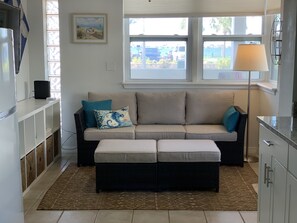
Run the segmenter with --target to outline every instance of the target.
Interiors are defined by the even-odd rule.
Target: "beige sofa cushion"
[[[157,92],[159,93],[136,92],[138,107],[138,123],[141,124],[185,124],[185,92]]]
[[[135,138],[138,139],[153,139],[157,140],[162,139],[185,139],[185,135],[186,131],[182,125],[137,125],[135,131]]]
[[[185,126],[186,132],[186,139],[208,139],[216,141],[236,141],[237,139],[237,132],[233,132],[229,133],[223,125],[187,125]]]
[[[206,92],[197,91],[193,92],[187,92],[186,101],[186,124],[221,124],[222,122],[225,111],[234,103],[234,92]]]
[[[215,143],[211,140],[159,140],[157,144],[158,146],[158,153],[157,157],[159,162],[221,162],[221,153]]]
[[[157,163],[157,157],[156,140],[102,140],[98,145],[95,151],[94,157],[95,163]]]
[[[88,95],[88,100],[93,101],[98,101],[111,99],[112,101],[112,108],[113,110],[117,110],[126,106],[129,106],[129,112],[130,118],[133,124],[137,124],[137,112],[136,97],[135,92],[131,92],[113,93],[103,93],[89,92]]]
[[[111,129],[107,129],[89,128],[85,129],[84,134],[84,139],[87,141],[98,141],[104,139],[135,139],[135,126],[130,126],[132,127],[115,128]]]

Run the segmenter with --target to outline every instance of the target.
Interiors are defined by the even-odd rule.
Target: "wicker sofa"
[[[86,128],[83,107],[74,113],[77,137],[77,165],[94,165],[94,152],[100,140],[105,139],[153,139],[157,140],[162,139],[211,139],[216,143],[221,152],[221,164],[243,166],[244,142],[245,129],[247,114],[237,106],[234,106],[239,113],[239,118],[234,132],[228,132],[222,122],[225,111],[234,104],[234,93],[230,91],[223,92],[183,91],[178,92],[135,92],[113,93],[104,93],[88,92],[88,100],[93,101],[112,99],[112,109],[118,109],[129,105],[129,113],[133,126],[129,127],[110,129]]]

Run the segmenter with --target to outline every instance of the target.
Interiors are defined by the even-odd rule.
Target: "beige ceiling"
[[[179,15],[192,16],[209,16],[242,15],[262,15],[266,13],[271,14],[269,13],[279,12],[281,7],[281,0],[151,0],[151,2],[148,0],[124,0],[124,12],[125,16],[132,16],[139,17],[144,15],[149,16],[166,16],[170,15],[175,16]]]

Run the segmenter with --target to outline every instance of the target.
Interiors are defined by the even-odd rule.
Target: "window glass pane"
[[[243,80],[248,78],[248,72],[237,71],[233,71],[233,66],[237,50],[238,44],[246,44],[251,42],[249,41],[204,41],[203,50],[203,79],[208,79],[208,80],[212,79],[229,80]],[[252,72],[251,79],[259,79],[260,77],[259,72]],[[259,43],[258,41],[253,43]]]
[[[261,35],[262,33],[262,17],[260,16],[251,16],[247,17],[207,17],[203,18],[203,30],[202,34],[205,35]]]
[[[57,14],[59,13],[58,4],[58,0],[47,0],[46,6],[46,10],[47,14]]]
[[[60,76],[60,71],[61,73],[60,66],[60,62],[48,62],[48,70],[49,76]]]
[[[188,19],[186,18],[138,18],[140,19],[134,18],[130,18],[129,21],[129,27],[130,35],[188,35]]]
[[[47,15],[47,30],[59,30],[59,16],[57,15]]]
[[[49,78],[51,85],[51,91],[60,91],[61,88],[60,83],[60,77],[49,77]]]
[[[49,47],[47,48],[48,54],[48,60],[51,61],[60,61],[60,47]]]
[[[271,73],[270,71],[271,75],[271,80],[276,81],[277,81],[278,77],[278,73],[279,65],[274,65],[272,62],[271,69]]]
[[[57,31],[48,31],[47,34],[47,44],[52,46],[55,45],[53,46],[58,46],[59,44],[59,32]]]
[[[144,41],[140,42],[130,42],[130,59],[131,75],[131,79],[175,79],[177,80],[186,79],[186,71],[187,57],[186,59],[187,51],[187,45],[186,41]]]

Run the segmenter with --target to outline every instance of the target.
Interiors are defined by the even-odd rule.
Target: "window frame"
[[[263,43],[264,35],[264,30],[263,28],[265,24],[264,22],[264,18],[262,15],[262,33],[261,35],[257,34],[253,35],[239,34],[217,35],[203,35],[203,17],[199,18],[198,19],[198,26],[201,27],[199,31],[198,35],[200,38],[200,40],[198,44],[198,49],[200,56],[200,60],[197,61],[197,65],[199,62],[198,71],[199,81],[204,82],[220,83],[224,84],[235,83],[244,83],[248,80],[246,79],[239,79],[241,80],[233,79],[205,79],[204,76],[204,55],[203,57],[204,49],[204,42],[217,41],[228,41],[232,42],[233,41],[244,42],[249,41],[253,42],[256,41],[260,41],[260,43]],[[251,79],[251,82],[261,82],[265,80],[263,73],[264,72],[259,72],[259,79]],[[231,16],[229,17],[233,17],[235,16]],[[228,17],[230,16],[225,16]],[[241,17],[243,16],[238,16]]]
[[[59,1],[57,0],[46,0],[45,2],[44,19],[45,27],[44,31],[45,39],[45,50],[44,48],[45,54],[45,73],[47,77],[47,78],[51,83],[51,87],[50,91],[51,93],[51,97],[60,98],[61,98],[61,63],[60,34],[59,21],[60,23],[59,10]],[[57,16],[57,20],[58,24],[56,29],[49,29],[48,24],[48,20],[50,16]],[[50,2],[57,2],[58,6],[58,12],[56,13],[49,13],[47,10],[47,4]],[[54,32],[58,34],[58,43],[56,44],[49,44],[49,38],[50,32]],[[59,58],[53,59],[50,58],[51,54],[50,48],[58,48],[59,54]],[[55,73],[50,73],[50,64],[52,63],[57,64],[55,65],[59,67],[59,73],[53,74]],[[54,89],[54,86],[53,79],[59,79],[58,84],[59,82],[59,89]]]
[[[160,82],[161,83],[174,82],[172,83],[187,82],[192,82],[192,68],[191,70],[192,64],[192,45],[193,41],[191,36],[192,32],[191,33],[192,25],[191,18],[188,18],[188,35],[129,35],[129,18],[124,18],[124,40],[125,44],[124,51],[125,64],[124,73],[124,82],[131,83],[143,82],[150,83]],[[185,41],[187,50],[186,59],[187,57],[186,64],[186,79],[139,79],[131,78],[130,53],[130,46],[131,40],[134,42],[151,41],[149,42],[158,41]],[[182,18],[184,17],[179,17]]]
[[[173,80],[147,79],[135,80],[130,78],[130,53],[129,22],[129,18],[124,18],[124,65],[123,84],[124,88],[133,88],[137,87],[146,88],[156,88],[160,87],[171,88],[191,88],[199,86],[203,88],[206,86],[225,86],[228,88],[231,86],[236,88],[235,86],[240,89],[246,85],[246,79],[240,80],[203,79],[203,41],[205,40],[212,39],[218,41],[222,38],[230,41],[235,40],[241,40],[245,41],[261,39],[261,43],[265,44],[267,55],[268,65],[271,67],[269,44],[270,25],[271,21],[270,16],[262,16],[262,35],[230,35],[226,36],[216,35],[202,35],[202,21],[203,17],[189,17],[188,43],[187,66],[187,79],[183,81],[179,80]],[[260,78],[252,81],[253,84],[264,83],[266,82],[275,83],[278,82],[271,80],[271,71],[267,72],[260,72]]]

